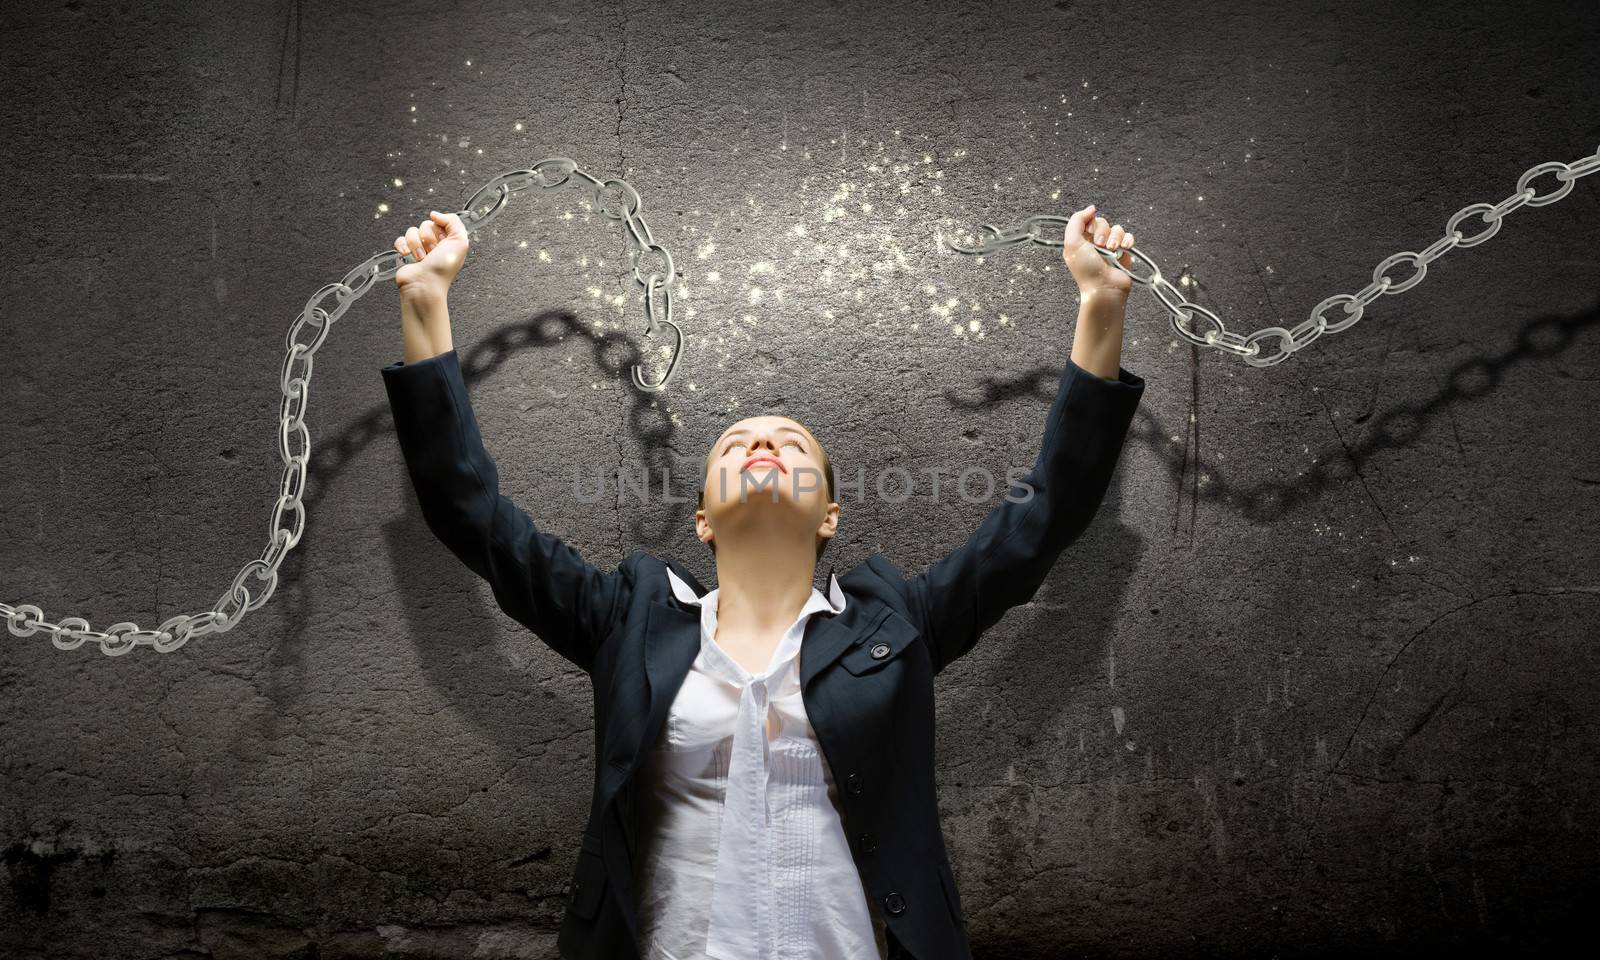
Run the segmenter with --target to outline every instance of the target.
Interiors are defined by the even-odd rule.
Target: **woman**
[[[484,448],[451,340],[446,295],[468,252],[468,237],[459,216],[436,213],[394,243],[415,260],[398,271],[405,358],[381,369],[410,478],[430,532],[489,584],[502,609],[591,676],[595,700],[596,781],[557,947],[564,957],[667,960],[914,957],[925,960],[971,958],[956,883],[939,824],[933,774],[933,677],[965,652],[1011,607],[1031,599],[1059,554],[1086,529],[1104,496],[1145,383],[1119,364],[1129,278],[1093,248],[1124,251],[1118,262],[1130,267],[1133,235],[1097,216],[1092,204],[1069,218],[1062,256],[1081,290],[1078,324],[1036,462],[962,545],[910,579],[878,552],[820,590],[812,586],[819,558],[839,525],[832,464],[815,434],[791,417],[755,416],[731,424],[707,453],[695,530],[713,552],[718,588],[707,592],[681,564],[636,549],[609,572],[594,566],[499,493],[496,465]]]

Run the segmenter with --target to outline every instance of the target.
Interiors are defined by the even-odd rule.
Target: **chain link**
[[[70,617],[50,623],[37,605],[0,603],[0,615],[13,635],[24,638],[44,630],[58,649],[73,650],[92,639],[106,656],[121,656],[144,644],[163,654],[178,649],[193,637],[230,631],[246,614],[262,607],[277,588],[279,566],[300,540],[306,520],[302,497],[312,442],[304,419],[314,358],[337,320],[378,282],[390,278],[409,260],[393,249],[374,255],[311,297],[287,332],[280,381],[279,455],[285,466],[272,514],[271,537],[260,557],[245,563],[213,608],[197,615],[178,614],[151,631],[125,621],[96,632],[84,618]],[[1600,170],[1600,150],[1570,165],[1557,161],[1536,164],[1519,177],[1515,193],[1496,204],[1478,203],[1464,207],[1448,220],[1444,235],[1421,252],[1402,251],[1378,263],[1371,283],[1356,294],[1336,294],[1324,300],[1295,328],[1265,327],[1246,336],[1227,330],[1220,316],[1185,299],[1153,260],[1134,247],[1125,250],[1149,271],[1136,273],[1116,262],[1124,251],[1094,250],[1153,294],[1169,310],[1173,330],[1186,341],[1227,351],[1256,366],[1273,366],[1326,333],[1350,328],[1380,295],[1401,293],[1421,282],[1430,263],[1457,247],[1470,247],[1495,236],[1505,215],[1523,206],[1542,206],[1567,196],[1577,179]],[[502,212],[511,194],[535,186],[551,190],[576,178],[587,184],[602,215],[626,222],[634,280],[644,288],[645,333],[653,337],[664,326],[673,336],[671,359],[661,380],[646,381],[635,364],[630,375],[636,388],[653,393],[667,387],[683,356],[683,332],[672,320],[674,269],[670,251],[657,243],[639,212],[642,203],[636,190],[623,179],[595,179],[567,157],[543,158],[530,169],[504,172],[477,188],[460,214],[468,229],[486,226]],[[983,223],[991,238],[972,248],[946,242],[955,253],[981,255],[1025,242],[1062,248],[1067,217],[1038,214],[1007,230]],[[1540,197],[1530,181],[1551,172],[1563,185]],[[1474,236],[1464,236],[1457,227],[1474,214],[1488,227]],[[1415,272],[1399,283],[1386,275],[1390,267],[1407,262]],[[648,253],[659,256],[661,264],[645,273],[639,263]],[[1260,343],[1275,338],[1280,352],[1263,357]],[[1344,306],[1345,316],[1330,323],[1324,314],[1335,305]],[[616,208],[607,203],[606,190],[615,187],[622,201]],[[1204,319],[1205,332],[1190,327],[1198,317]],[[299,338],[308,327],[312,332],[308,343]],[[657,295],[662,299],[660,320],[657,315]]]
[[[676,275],[670,251],[655,242],[647,223],[638,213],[643,202],[636,190],[624,180],[615,178],[602,181],[581,170],[572,159],[557,156],[541,160],[530,169],[506,172],[488,181],[471,196],[461,217],[469,228],[484,226],[497,217],[512,193],[535,185],[548,190],[559,187],[576,178],[587,183],[602,214],[611,219],[624,221],[631,247],[631,262],[634,279],[644,290],[645,334],[654,337],[663,326],[672,333],[673,343],[671,357],[666,371],[659,381],[645,381],[637,364],[632,368],[631,379],[638,390],[657,392],[664,389],[676,371],[683,354],[683,333],[672,319],[673,295],[672,288]],[[662,262],[659,268],[646,273],[641,270],[640,260],[648,254],[657,254]],[[606,191],[613,186],[621,193],[621,209],[608,205]],[[662,299],[659,320],[656,302],[659,295]]]
[[[1556,161],[1540,163],[1528,169],[1518,178],[1515,192],[1497,204],[1477,203],[1463,208],[1448,219],[1443,236],[1419,253],[1405,250],[1385,258],[1373,269],[1372,282],[1355,294],[1335,294],[1318,303],[1307,318],[1289,330],[1278,326],[1266,327],[1245,336],[1227,330],[1223,320],[1214,313],[1188,301],[1164,275],[1156,263],[1135,247],[1112,251],[1097,246],[1092,248],[1115,268],[1129,275],[1132,282],[1149,288],[1170,314],[1172,328],[1180,338],[1199,346],[1211,346],[1234,355],[1255,367],[1275,365],[1326,333],[1343,331],[1361,319],[1367,306],[1381,296],[1402,293],[1420,283],[1426,275],[1428,265],[1456,247],[1470,247],[1495,236],[1505,215],[1524,206],[1542,206],[1567,196],[1578,179],[1600,170],[1600,146],[1595,153],[1571,164]],[[1037,214],[1004,231],[987,222],[979,228],[990,236],[969,248],[945,241],[953,252],[978,256],[1026,242],[1063,249],[1068,217]],[[1539,197],[1531,181],[1551,173],[1562,185]],[[1475,214],[1488,227],[1469,238],[1458,229],[1463,221]],[[1136,263],[1148,264],[1148,271],[1130,270],[1117,262],[1126,251]],[[1401,264],[1409,265],[1414,273],[1401,281],[1387,275],[1391,268]],[[1345,316],[1329,321],[1325,313],[1335,306],[1342,306]],[[1264,355],[1262,342],[1275,340],[1278,352]],[[1203,332],[1190,326],[1198,318],[1203,318]]]
[[[259,557],[246,563],[211,609],[197,615],[179,614],[152,630],[142,630],[133,622],[119,622],[102,631],[91,630],[89,621],[73,616],[51,623],[38,605],[0,603],[0,614],[12,634],[21,638],[46,631],[57,649],[74,650],[92,639],[106,656],[121,656],[144,644],[162,653],[174,651],[196,636],[229,631],[247,614],[261,608],[276,590],[281,563],[300,540],[307,519],[302,499],[312,442],[304,419],[315,357],[336,321],[379,281],[390,279],[409,259],[393,249],[369,257],[337,282],[322,287],[307,302],[287,332],[279,386],[282,396],[277,442],[284,467],[278,497],[272,507],[270,541]],[[658,381],[646,381],[635,364],[630,377],[638,389],[654,393],[667,387],[683,355],[683,333],[671,319],[674,270],[670,252],[654,242],[647,224],[637,215],[642,202],[633,187],[619,178],[601,181],[581,171],[573,160],[560,156],[543,159],[532,168],[499,174],[475,191],[460,216],[468,229],[484,227],[502,211],[511,193],[536,185],[551,190],[576,177],[592,187],[596,205],[608,218],[625,220],[631,245],[634,279],[643,286],[648,335],[653,336],[664,326],[674,335],[673,353],[665,373]],[[647,253],[659,254],[662,264],[642,274],[639,261]],[[605,191],[612,186],[620,190],[624,202],[619,210],[608,206]],[[656,299],[663,298],[663,319],[656,319]]]

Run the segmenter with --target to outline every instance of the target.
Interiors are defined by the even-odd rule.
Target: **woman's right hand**
[[[394,245],[399,252],[415,261],[401,266],[395,275],[396,284],[402,294],[427,293],[444,296],[463,265],[469,248],[468,233],[458,214],[432,211],[429,219],[396,238]]]
[[[1097,208],[1092,204],[1072,214],[1064,231],[1063,259],[1085,298],[1092,296],[1097,298],[1120,297],[1125,303],[1132,286],[1131,275],[1125,270],[1132,267],[1132,255],[1126,251],[1134,246],[1134,234],[1125,231],[1121,223],[1113,226],[1103,217],[1095,216]],[[1112,252],[1122,251],[1114,262],[1126,269],[1118,270],[1095,249],[1102,248]]]

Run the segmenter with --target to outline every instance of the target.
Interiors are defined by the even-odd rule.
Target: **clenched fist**
[[[1096,206],[1092,204],[1071,216],[1065,229],[1063,259],[1086,298],[1089,294],[1128,297],[1133,282],[1129,274],[1115,268],[1109,260],[1097,252],[1094,247],[1102,247],[1110,251],[1123,250],[1115,262],[1126,268],[1132,268],[1132,256],[1125,251],[1134,246],[1134,236],[1120,225],[1110,226],[1104,217],[1094,217]]]
[[[396,250],[415,261],[401,266],[395,275],[395,281],[402,295],[425,294],[444,296],[453,280],[463,266],[469,247],[468,233],[458,214],[431,211],[429,220],[409,229],[394,241]]]

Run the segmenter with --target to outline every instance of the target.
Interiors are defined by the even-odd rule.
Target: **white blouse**
[[[701,606],[701,649],[675,698],[645,768],[648,786],[641,795],[641,849],[634,862],[641,944],[646,960],[881,960],[888,955],[882,919],[864,889],[845,837],[834,780],[805,713],[798,680],[800,643],[811,615],[843,610],[846,598],[833,576],[827,598],[816,588],[777,646],[766,670],[753,676],[715,642],[718,589],[701,596],[669,569],[670,585],[680,600]]]

